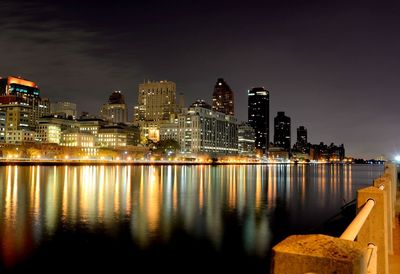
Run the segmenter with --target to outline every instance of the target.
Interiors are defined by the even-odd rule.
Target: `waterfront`
[[[287,235],[314,232],[321,228],[321,224],[339,211],[341,206],[353,199],[358,188],[367,186],[384,171],[382,165],[294,165],[150,166],[0,166],[0,272],[52,271],[56,265],[62,265],[64,270],[103,270],[108,269],[116,271],[146,269],[146,272],[154,272],[160,269],[182,273],[194,270],[212,272],[230,271],[235,272],[267,273],[271,247]]]

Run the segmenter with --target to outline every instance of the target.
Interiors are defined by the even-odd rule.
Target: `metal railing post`
[[[366,247],[371,243],[375,244],[378,248],[377,253],[377,264],[378,274],[388,274],[388,234],[387,195],[386,191],[375,187],[366,187],[368,188],[361,189],[357,191],[357,207],[360,212],[368,200],[373,199],[375,203],[374,207],[359,232],[357,238],[357,242]]]

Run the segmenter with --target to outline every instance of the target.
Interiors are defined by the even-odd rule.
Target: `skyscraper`
[[[102,105],[101,114],[102,118],[110,122],[115,123],[127,123],[128,119],[127,107],[125,101],[124,97],[121,92],[122,91],[114,91],[109,97],[108,103]]]
[[[160,124],[168,122],[180,112],[181,106],[177,103],[176,94],[176,83],[169,81],[157,81],[153,82],[149,81],[139,85],[138,96],[138,103],[134,108],[134,121],[135,125],[140,126],[141,134],[141,140],[149,139],[157,142],[160,138],[159,134]],[[179,100],[183,103],[183,97]]]
[[[231,115],[234,116],[234,96],[233,92],[229,86],[224,80],[223,78],[218,78],[214,88],[212,109],[215,111],[221,112],[227,115]]]
[[[176,92],[176,83],[169,81],[157,81],[153,82],[149,81],[148,82],[140,84],[139,85],[138,103],[135,107],[135,121],[156,121],[169,120],[170,116],[177,111]]]
[[[17,98],[22,99],[28,104],[32,107],[32,113],[33,111],[32,119],[32,123],[35,124],[40,117],[50,114],[50,103],[48,99],[40,97],[40,90],[37,84],[31,81],[24,79],[21,77],[8,76],[10,77],[2,78],[0,76],[0,96],[6,96],[9,98],[13,97]]]
[[[297,142],[299,145],[303,145],[303,146],[307,144],[307,129],[303,126],[301,126],[297,128]]]
[[[248,91],[248,121],[251,127],[253,127],[255,131],[255,146],[257,149],[261,149],[265,152],[267,151],[269,142],[269,91],[268,91],[262,87],[256,87]]]
[[[290,117],[286,116],[284,112],[278,112],[277,116],[274,119],[274,142],[275,146],[283,148],[285,151],[290,152],[291,148],[291,121]]]

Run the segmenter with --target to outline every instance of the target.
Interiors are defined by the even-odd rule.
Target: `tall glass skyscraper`
[[[255,131],[255,148],[264,150],[262,151],[267,153],[269,141],[269,91],[262,87],[256,87],[248,91],[248,121],[251,127],[253,127]]]

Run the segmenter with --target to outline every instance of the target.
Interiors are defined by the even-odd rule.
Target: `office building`
[[[304,154],[309,153],[309,146],[307,138],[307,129],[303,126],[301,126],[297,128],[297,140],[293,147],[294,151],[299,153],[303,153]]]
[[[279,147],[290,153],[291,149],[291,121],[290,117],[286,116],[284,112],[278,112],[277,116],[274,119],[274,143],[275,147]]]
[[[176,94],[176,83],[169,81],[148,81],[139,85],[138,94],[138,103],[134,108],[134,124],[141,127],[141,139],[145,140],[149,139],[155,142],[159,141],[160,137],[159,129],[161,123],[169,121],[171,117],[175,117],[177,113],[179,113],[181,107],[177,101]],[[183,102],[183,98],[178,101]]]
[[[61,127],[59,124],[45,123],[42,122],[37,125],[36,130],[36,141],[42,143],[47,143],[60,144],[61,142]]]
[[[123,147],[127,145],[127,138],[128,136],[127,131],[125,128],[118,126],[108,126],[100,129],[99,128],[98,137],[98,145],[101,147],[108,147],[112,148],[119,147]]]
[[[35,138],[35,125],[32,118],[33,114],[32,107],[23,98],[19,98],[15,96],[0,96],[0,111],[5,113],[5,143],[16,143],[33,142]]]
[[[253,128],[247,123],[242,122],[244,123],[239,124],[238,127],[238,151],[239,155],[248,156],[254,156],[255,152],[255,132]]]
[[[23,99],[26,103],[32,107],[32,114],[31,119],[32,119],[31,123],[36,124],[37,120],[41,117],[50,114],[50,103],[48,99],[40,97],[40,90],[36,83],[19,77],[10,76],[5,78],[0,78],[0,96],[6,96],[10,98],[14,98]]]
[[[178,115],[178,128],[179,126],[178,140],[182,153],[207,153],[211,155],[218,155],[237,154],[238,150],[238,144],[237,125],[236,120],[233,116],[212,110],[211,106],[202,101],[196,101],[183,113]]]
[[[255,145],[256,149],[259,149],[266,153],[268,148],[270,138],[269,137],[269,91],[268,91],[262,87],[257,87],[248,91],[248,120],[249,124],[255,131]]]
[[[6,139],[6,118],[7,114],[6,111],[0,110],[0,143],[5,143]]]
[[[73,128],[75,129],[70,129],[62,132],[61,137],[61,143],[60,143],[62,146],[75,147],[91,148],[95,146],[96,141],[96,137],[92,134],[84,132],[80,132],[78,128]]]
[[[138,99],[138,103],[135,107],[135,111],[134,118],[135,121],[162,121],[169,120],[170,116],[177,112],[176,93],[176,83],[169,81],[155,81],[153,82],[149,81],[139,85]]]
[[[213,102],[212,109],[215,111],[221,112],[227,115],[231,115],[234,116],[234,96],[233,92],[229,86],[224,80],[223,78],[218,78],[216,84],[215,84],[212,98]]]
[[[108,102],[102,106],[101,113],[101,117],[105,120],[109,122],[116,123],[122,123],[126,124],[128,121],[128,113],[127,106],[125,102],[125,99],[121,92],[122,91],[114,91],[110,96]]]
[[[53,115],[61,116],[67,118],[71,117],[72,119],[76,119],[77,117],[77,107],[75,103],[73,103],[65,101],[60,101],[58,102],[51,102],[50,107],[50,113]]]

